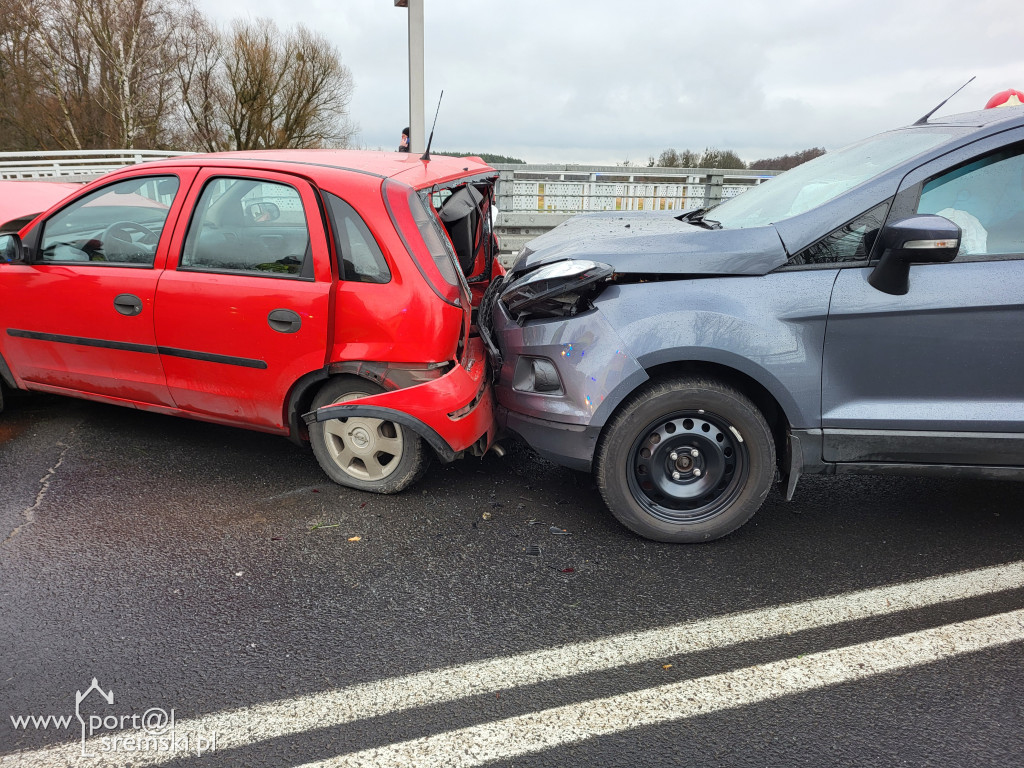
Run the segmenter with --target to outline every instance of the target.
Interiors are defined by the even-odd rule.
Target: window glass
[[[876,236],[884,221],[888,208],[888,201],[878,206],[832,232],[820,240],[792,257],[788,263],[792,265],[802,265],[819,264],[826,265],[865,261],[869,256]]]
[[[181,268],[226,272],[239,272],[298,277],[311,277],[311,259],[309,249],[309,234],[300,195],[296,189],[284,184],[245,178],[217,178],[208,182],[204,188],[189,227],[181,259]]]
[[[746,191],[714,208],[707,218],[720,222],[724,228],[742,228],[764,226],[789,218],[821,205],[862,183],[882,174],[903,162],[951,138],[951,133],[929,127],[925,129],[893,131],[866,139],[842,149],[818,157]]]
[[[382,252],[365,223],[356,211],[342,199],[330,193],[325,194],[330,209],[334,225],[336,245],[342,264],[341,274],[344,280],[357,282],[386,283],[390,281],[391,274]]]
[[[959,255],[971,255],[1024,253],[1024,151],[1019,147],[1001,151],[957,168],[931,180],[924,185],[918,207],[918,213],[943,215],[961,227],[962,233]]]
[[[152,266],[158,242],[179,184],[176,176],[160,176],[128,179],[99,189],[58,212],[45,223],[40,246],[42,262],[79,262],[144,265]]]

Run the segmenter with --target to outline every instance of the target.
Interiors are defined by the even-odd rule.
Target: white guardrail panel
[[[688,211],[731,198],[775,176],[777,171],[684,168],[516,164],[495,164],[500,176],[496,192],[499,214],[496,226],[505,260],[525,243],[577,213],[600,211]],[[0,179],[21,179],[82,181],[124,166],[183,155],[186,151],[132,150],[103,150],[20,152],[0,152]]]
[[[64,151],[16,152],[0,152],[0,179],[64,179],[68,177],[95,176],[119,168],[148,161],[173,157],[188,153],[173,151],[148,150],[69,150]]]

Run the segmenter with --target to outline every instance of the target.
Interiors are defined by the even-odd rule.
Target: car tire
[[[775,446],[772,432],[758,408],[741,391],[718,381],[694,376],[653,381],[625,401],[604,429],[596,452],[595,471],[597,484],[607,505],[618,520],[641,536],[662,542],[699,543],[721,538],[745,524],[761,506],[775,478]]]
[[[346,420],[333,419],[309,425],[310,444],[322,469],[336,483],[361,490],[384,494],[399,493],[421,477],[429,465],[429,455],[421,438],[408,428],[391,421],[364,417],[353,417]],[[312,409],[383,392],[382,388],[370,382],[352,377],[336,377],[323,384],[312,402]]]

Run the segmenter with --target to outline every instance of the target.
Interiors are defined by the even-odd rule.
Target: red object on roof
[[[49,209],[56,203],[76,190],[81,188],[80,184],[60,182],[18,180],[0,180],[0,225],[13,220],[40,213]]]
[[[1024,105],[1024,93],[1014,89],[1008,89],[999,92],[992,96],[986,104],[984,109],[988,109],[1000,107]]]

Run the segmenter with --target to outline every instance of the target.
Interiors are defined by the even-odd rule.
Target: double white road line
[[[217,752],[420,707],[433,706],[470,697],[708,650],[1024,588],[1024,561],[962,573],[719,617],[389,679],[178,721],[176,732],[218,733]],[[1024,642],[1024,613],[1022,609],[897,636],[608,697],[586,701],[308,763],[304,768],[347,766],[473,766],[635,728],[684,719],[927,664],[1002,645]],[[97,765],[81,757],[80,742],[0,757],[0,765],[47,766],[68,764]],[[134,753],[132,765],[155,765],[175,758],[172,754]]]

